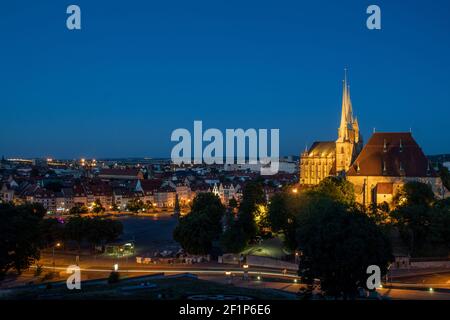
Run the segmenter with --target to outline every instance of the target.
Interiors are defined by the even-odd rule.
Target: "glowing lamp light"
[[[116,265],[115,263],[113,267],[115,272],[117,272],[119,268],[119,266],[116,262]]]
[[[244,269],[248,269],[249,267],[249,265],[248,264],[244,264],[243,267]]]

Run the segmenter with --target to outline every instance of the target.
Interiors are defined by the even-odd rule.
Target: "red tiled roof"
[[[429,163],[427,158],[419,146],[410,133],[399,132],[401,133],[374,133],[346,174],[349,176],[397,176],[415,177],[438,176]]]
[[[162,180],[160,179],[150,179],[148,180],[142,180],[140,181],[142,189],[145,191],[143,192],[151,192],[160,188],[162,183]]]

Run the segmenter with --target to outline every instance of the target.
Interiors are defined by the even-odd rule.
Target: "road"
[[[112,270],[114,263],[119,263],[119,272],[126,277],[131,277],[159,273],[171,274],[184,273],[190,273],[198,275],[202,279],[223,283],[231,283],[236,286],[257,289],[273,289],[282,290],[289,293],[296,293],[303,286],[296,281],[297,277],[294,272],[283,273],[282,270],[250,266],[248,272],[251,280],[243,280],[243,274],[244,270],[238,266],[226,265],[211,262],[188,265],[159,264],[145,265],[137,264],[134,259],[129,259],[128,263],[122,258],[119,262],[111,259],[88,257],[83,256],[79,261],[81,272],[82,281],[103,278],[107,277]],[[428,275],[410,276],[400,281],[384,284],[385,287],[377,290],[381,297],[397,300],[450,300],[450,286],[448,282],[450,273],[444,273],[438,274],[434,273]],[[75,257],[64,255],[56,255],[54,268],[53,264],[53,256],[46,254],[40,262],[45,271],[55,271],[59,276],[50,281],[60,281],[65,280],[67,276],[65,272],[68,266],[75,263]],[[21,284],[25,284],[34,278],[32,271],[23,275]],[[16,286],[20,283],[11,283],[7,287]],[[231,272],[231,276],[225,275],[227,271]],[[432,284],[434,290],[429,290]]]

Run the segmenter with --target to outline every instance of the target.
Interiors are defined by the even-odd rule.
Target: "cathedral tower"
[[[359,128],[358,120],[353,116],[352,105],[350,97],[350,89],[347,79],[347,73],[345,70],[345,77],[343,83],[343,91],[341,117],[341,122],[338,131],[338,139],[331,141],[315,141],[310,148],[301,154],[299,171],[300,175],[299,183],[302,185],[317,185],[320,181],[329,176],[344,175],[362,149],[363,143]]]
[[[340,126],[338,130],[338,138],[336,141],[336,174],[343,175],[347,171],[354,160],[361,150],[363,145],[358,123],[358,120],[353,115],[352,105],[350,95],[350,89],[347,78],[347,72],[345,69],[345,76],[343,82],[343,89],[341,117]]]

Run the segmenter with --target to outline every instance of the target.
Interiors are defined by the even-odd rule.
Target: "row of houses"
[[[209,184],[190,185],[186,183],[176,183],[159,179],[139,180],[120,182],[109,182],[96,179],[79,181],[68,187],[62,187],[59,191],[54,191],[36,184],[26,183],[19,184],[13,181],[3,184],[0,190],[0,201],[22,203],[26,202],[42,204],[50,213],[63,213],[75,206],[85,206],[90,210],[97,200],[107,211],[116,206],[119,210],[126,210],[127,206],[131,201],[139,200],[156,208],[174,208],[177,196],[180,206],[187,206],[199,192],[212,192],[219,196],[223,203],[227,205],[232,198],[239,201],[242,195],[242,186],[230,184],[225,185],[221,184],[207,185]]]
[[[99,201],[106,210],[113,209],[125,210],[130,202],[137,199],[156,208],[174,208],[177,198],[180,206],[188,206],[197,194],[207,192],[213,193],[219,197],[224,205],[228,205],[231,199],[240,201],[245,183],[260,177],[259,173],[246,170],[225,171],[218,168],[202,167],[185,167],[169,168],[165,170],[157,170],[153,167],[125,167],[103,168],[81,167],[77,169],[63,170],[21,162],[17,164],[9,163],[4,164],[0,170],[0,201],[17,203],[30,202],[40,203],[50,212],[63,213],[75,206],[85,206],[91,209],[95,201]],[[296,174],[279,173],[267,178],[265,190],[267,198],[282,186],[296,182],[298,178]]]

